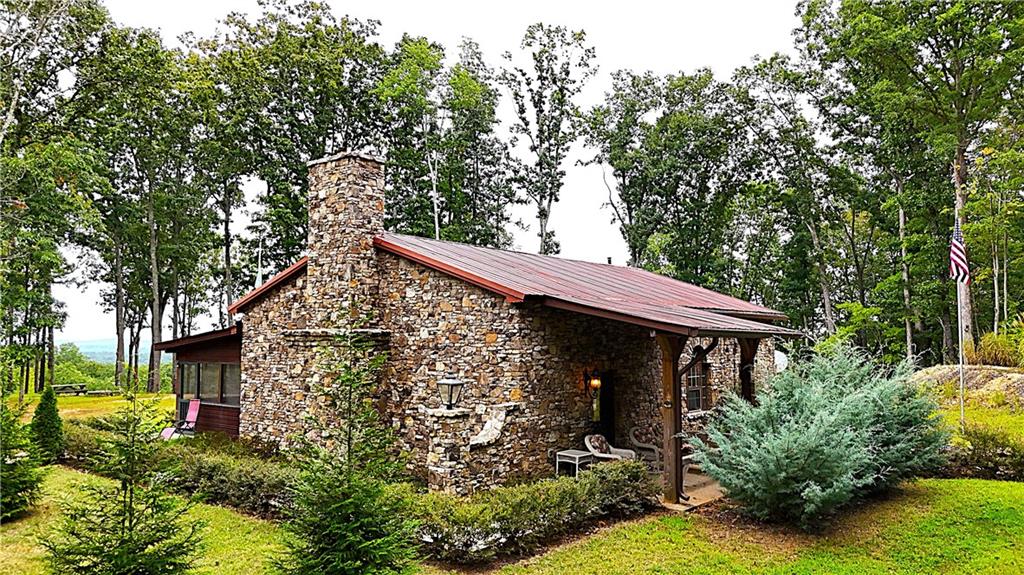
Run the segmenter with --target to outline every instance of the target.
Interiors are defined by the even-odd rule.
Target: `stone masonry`
[[[648,328],[541,306],[535,302],[509,303],[503,297],[401,257],[373,249],[372,239],[383,227],[383,189],[379,162],[366,156],[347,153],[311,165],[309,262],[306,272],[281,285],[244,312],[240,435],[287,443],[289,437],[306,432],[319,374],[317,356],[350,300],[376,311],[376,326],[387,342],[388,361],[380,388],[382,410],[397,431],[401,449],[406,453],[410,472],[424,479],[431,488],[463,493],[553,472],[553,452],[583,445],[583,436],[594,431],[591,400],[584,390],[583,371],[598,371],[614,388],[615,442],[628,448],[628,429],[638,425],[653,437],[661,435],[661,356],[656,340]],[[724,338],[710,356],[713,399],[728,389],[739,390],[739,344]],[[436,381],[450,371],[467,381],[461,403],[453,410],[441,408]],[[758,349],[754,379],[757,388],[774,372],[772,341],[764,339]],[[682,361],[686,362],[694,345],[710,341],[690,340]]]

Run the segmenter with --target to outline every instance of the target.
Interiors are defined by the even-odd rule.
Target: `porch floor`
[[[684,483],[686,494],[690,496],[690,500],[677,503],[669,503],[662,500],[662,505],[668,509],[679,512],[684,512],[724,497],[719,483],[709,476],[696,471],[689,471],[686,475]]]

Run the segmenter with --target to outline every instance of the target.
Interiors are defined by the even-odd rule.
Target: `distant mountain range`
[[[114,338],[101,339],[80,341],[69,340],[57,341],[57,345],[68,343],[74,343],[85,356],[95,361],[103,363],[115,363],[116,339]],[[147,363],[151,345],[149,340],[144,340],[140,342],[139,357],[139,364]],[[162,362],[166,363],[170,363],[171,359],[171,355],[170,354],[162,354]]]

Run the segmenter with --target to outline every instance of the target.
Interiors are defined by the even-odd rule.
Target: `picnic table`
[[[54,385],[52,386],[54,391],[57,395],[81,395],[86,393],[86,384],[68,384]]]

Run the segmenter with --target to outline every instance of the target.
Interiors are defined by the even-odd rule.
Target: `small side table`
[[[578,477],[582,465],[590,465],[593,461],[593,455],[588,451],[573,449],[557,451],[555,460],[556,472],[556,477],[559,473],[561,463],[568,463],[574,465],[574,477]]]

